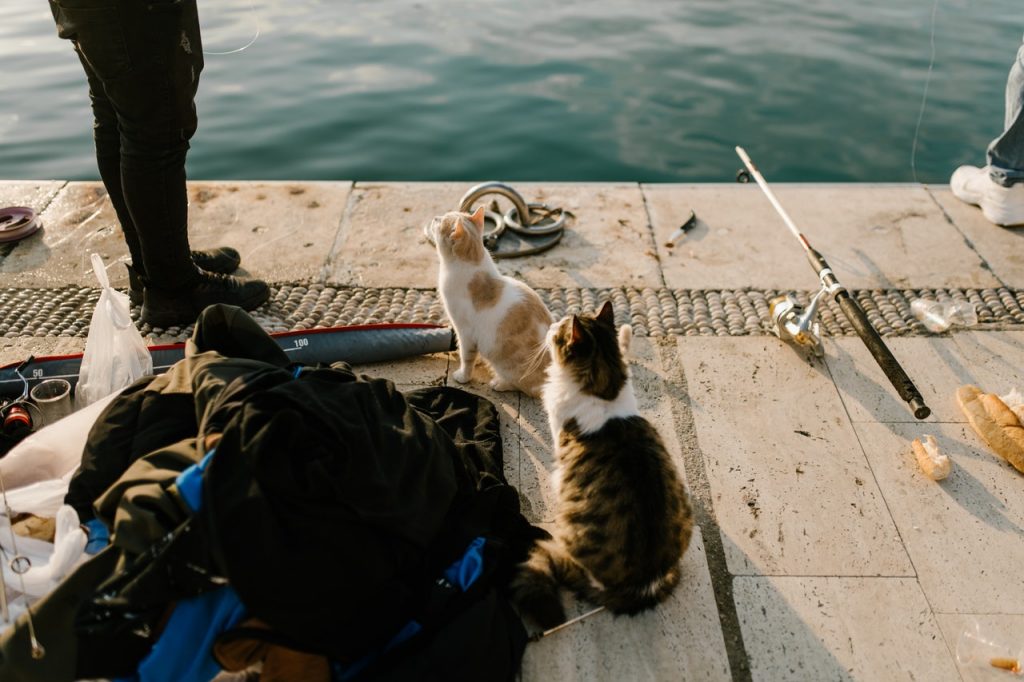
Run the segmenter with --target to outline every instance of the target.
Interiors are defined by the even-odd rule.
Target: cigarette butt
[[[1011,658],[997,657],[990,660],[990,665],[993,667],[1009,671],[1015,673],[1021,673],[1021,667],[1020,663],[1017,659]]]
[[[944,479],[950,474],[952,466],[948,457],[939,452],[937,443],[934,437],[930,435],[925,435],[920,439],[915,438],[911,444],[918,463],[922,471],[933,480],[938,481]]]
[[[697,221],[695,213],[692,209],[686,221],[670,235],[669,239],[665,243],[666,248],[673,248],[679,240],[684,236],[686,232],[690,230],[695,226]]]

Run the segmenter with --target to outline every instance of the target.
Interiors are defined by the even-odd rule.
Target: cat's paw
[[[470,381],[472,371],[465,371],[460,368],[454,372],[452,376],[459,383],[464,384]]]
[[[493,378],[489,384],[492,389],[496,391],[501,392],[516,390],[516,388],[514,385],[499,378]]]

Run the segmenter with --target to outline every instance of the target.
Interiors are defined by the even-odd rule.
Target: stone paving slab
[[[38,212],[44,210],[61,188],[67,183],[63,180],[47,181],[6,181],[0,180],[0,207],[15,206],[24,206],[32,208]]]
[[[967,424],[893,424],[857,423],[855,427],[930,605],[938,612],[1024,613],[1024,582],[1021,578],[1024,553],[1024,477],[1004,460],[991,453]],[[921,473],[909,446],[912,439],[925,433],[935,436],[941,450],[953,461],[953,471],[947,479],[936,483]]]
[[[400,386],[422,387],[427,386],[441,386],[446,384],[449,364],[449,358],[448,353],[435,353],[428,355],[392,361],[353,365],[354,371],[374,377],[380,377],[388,379]]]
[[[529,648],[523,679],[729,679],[729,660],[739,680],[748,654],[755,679],[957,679],[952,656],[961,613],[1014,614],[978,617],[991,627],[1024,629],[1019,571],[1024,521],[1018,474],[989,453],[964,424],[952,393],[969,381],[997,393],[1024,386],[1024,333],[977,329],[940,337],[887,339],[936,412],[930,424],[917,424],[856,338],[827,339],[825,361],[812,362],[772,337],[635,339],[633,370],[642,411],[660,430],[675,458],[701,473],[702,532],[686,555],[687,581],[666,605],[632,620],[602,614]],[[578,216],[564,243],[545,256],[500,262],[498,267],[538,287],[764,288],[808,289],[814,275],[758,190],[738,186],[516,185],[528,199],[564,205]],[[365,286],[434,288],[438,259],[419,231],[426,219],[453,206],[469,184],[294,183],[195,183],[190,185],[193,245],[230,244],[240,248],[252,273],[274,280],[307,279]],[[994,286],[996,278],[983,269],[960,229],[1004,281],[1016,287],[1015,233],[961,224],[964,219],[920,188],[901,186],[781,186],[780,198],[851,287]],[[0,260],[0,284],[33,287],[76,281],[93,286],[87,255],[97,249],[111,262],[125,256],[123,242],[98,183],[54,183],[27,190],[57,222],[17,259]],[[525,515],[537,523],[553,519],[555,502],[548,480],[554,465],[546,416],[537,399],[488,389],[489,373],[480,366],[466,389],[495,401],[501,420],[506,476],[519,490]],[[459,362],[455,353],[356,368],[395,381],[402,390],[453,383],[447,375]],[[955,473],[941,485],[922,478],[908,449],[910,437],[931,430],[954,457]],[[85,339],[0,338],[0,365],[37,355],[82,352]],[[705,222],[671,255],[660,243],[691,204]],[[678,429],[692,417],[697,441]],[[15,190],[15,183],[0,183],[0,198]],[[298,233],[314,235],[313,246],[297,242]],[[740,237],[770,234],[770,240],[743,242]]]
[[[946,336],[927,338],[889,338],[886,342],[926,400],[933,413],[928,422],[966,422],[965,418],[956,402],[955,391],[963,384],[974,384],[989,392],[1005,394],[1014,386],[1024,391],[1024,331],[965,331]],[[899,396],[860,340],[856,338],[832,338],[825,341],[827,363],[852,421],[915,422],[907,404]]]
[[[860,338],[825,338],[825,360],[852,421],[916,422],[907,402],[901,399]],[[927,422],[964,421],[954,398],[955,389],[964,382],[957,378],[949,358],[957,353],[957,346],[951,337],[938,338],[887,338],[886,343],[923,396],[932,413]]]
[[[22,337],[17,339],[0,338],[0,366],[4,366],[22,361],[31,355],[38,357],[76,354],[84,352],[86,339],[70,337]]]
[[[108,267],[108,276],[115,287],[127,287],[127,271],[122,267],[116,267],[117,260],[127,260],[127,248],[113,209],[101,184],[97,182],[72,182],[62,188],[40,216],[44,226],[43,230],[20,242],[0,264],[0,271],[6,286],[32,287],[47,287],[74,284],[88,286],[98,286],[90,261],[92,252],[100,253]]]
[[[987,287],[999,284],[995,278],[981,267],[981,260],[922,188],[908,185],[795,185],[779,183],[772,186],[781,203],[814,246],[823,253],[842,283],[849,288],[916,288],[936,286]],[[642,186],[650,210],[652,226],[667,285],[674,288],[770,288],[786,290],[814,288],[815,277],[801,249],[756,185],[646,185]],[[663,242],[685,220],[692,208],[701,222],[675,249],[668,249]]]
[[[196,250],[225,244],[237,248],[242,256],[242,271],[272,282],[305,281],[323,278],[328,255],[336,237],[347,205],[352,182],[202,182],[189,184],[190,243]]]
[[[325,271],[326,281],[338,284],[371,286],[436,288],[438,273],[438,258],[435,250],[425,239],[422,229],[434,216],[453,210],[469,185],[460,183],[360,183],[355,184],[337,237],[331,249]]]
[[[552,440],[545,410],[539,400],[523,396],[520,405],[520,467],[519,471],[520,495],[523,501],[523,513],[532,523],[549,522],[554,521],[557,507],[557,496],[550,482],[553,472],[558,464],[552,446]]]
[[[820,361],[812,362],[776,339],[735,337],[714,339],[678,337],[678,350],[687,378],[692,409],[729,568],[734,575],[914,575],[912,567],[830,377]]]
[[[560,243],[549,252],[528,258],[499,261],[499,270],[512,274],[535,287],[560,287],[661,286],[661,278],[649,234],[642,196],[636,184],[517,185],[516,189],[529,201],[540,201],[571,210],[577,216]],[[351,204],[331,255],[327,278],[332,283],[367,286],[436,287],[438,259],[433,247],[424,239],[421,228],[435,216],[454,209],[470,184],[443,183],[375,184],[356,183]]]
[[[529,202],[541,202],[571,210],[575,217],[560,243],[551,250],[530,258],[512,260],[500,265],[503,271],[539,288],[571,287],[658,287],[663,285],[658,259],[654,246],[643,196],[635,183],[612,184],[592,183],[558,184],[518,183],[514,186]]]
[[[989,661],[983,655],[993,650],[986,648],[970,648],[970,640],[986,639],[990,642],[1008,645],[1002,650],[998,645],[994,647],[997,652],[1010,651],[1020,660],[1024,660],[1024,638],[1020,637],[1024,630],[1024,615],[952,614],[937,613],[936,617],[950,649],[956,654],[958,650],[963,652],[962,657],[956,658],[958,668],[965,682],[973,682],[977,680],[990,680],[994,682],[1012,682],[1013,676],[1003,672],[991,669]],[[971,656],[971,652],[976,652],[975,656]]]
[[[1003,228],[990,223],[984,216],[979,208],[966,204],[955,197],[947,187],[939,186],[928,186],[927,190],[953,223],[961,232],[991,268],[994,275],[1007,286],[1016,287],[1024,287],[1024,228]]]
[[[670,599],[655,609],[633,617],[614,617],[606,612],[599,613],[527,647],[520,678],[525,682],[548,680],[589,682],[631,680],[731,680],[724,642],[718,623],[718,617],[700,529],[696,528],[689,548],[684,556],[682,581]],[[590,611],[594,605],[579,603],[569,613],[570,617]]]
[[[320,276],[347,202],[350,183],[263,183],[214,182],[189,184],[190,246],[197,249],[229,244],[241,251],[243,266],[240,274],[250,273],[271,281],[311,280]],[[37,235],[20,242],[0,264],[4,286],[41,287],[66,285],[97,286],[89,256],[95,251],[104,258],[113,287],[127,287],[127,271],[116,263],[129,260],[126,246],[113,209],[100,182],[75,183],[65,186],[41,215],[45,228]]]
[[[953,659],[924,595],[913,578],[795,577],[737,577],[734,584],[734,592],[753,680],[771,682],[825,680],[927,680],[934,682],[960,680]]]

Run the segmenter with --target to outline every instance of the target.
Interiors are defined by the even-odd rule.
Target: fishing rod
[[[807,310],[801,314],[794,298],[780,302],[780,307],[772,311],[780,336],[788,335],[801,345],[821,346],[817,323],[814,319],[821,297],[826,294],[832,296],[891,383],[904,401],[908,402],[916,419],[925,419],[932,413],[920,393],[871,323],[858,303],[840,283],[824,257],[812,247],[805,235],[800,231],[782,206],[744,149],[738,146],[734,149],[746,167],[747,172],[756,182],[791,232],[802,245],[809,261],[821,284],[821,289],[813,298]],[[736,178],[744,182],[742,175]]]

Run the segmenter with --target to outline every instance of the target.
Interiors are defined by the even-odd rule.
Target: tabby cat
[[[556,445],[557,467],[553,477],[558,494],[557,517],[552,539],[537,542],[512,583],[513,594],[521,612],[546,629],[565,620],[558,583],[618,614],[635,614],[666,600],[680,580],[680,560],[688,545],[693,527],[693,513],[683,481],[656,429],[639,414],[625,356],[632,335],[627,324],[616,334],[613,309],[608,301],[597,316],[572,315],[553,325],[546,339],[551,361],[542,397]]]
[[[499,391],[517,389],[536,398],[544,381],[548,358],[544,350],[545,336],[553,320],[539,295],[525,284],[509,277],[501,275],[483,244],[484,210],[482,206],[473,214],[451,212],[435,218],[424,230],[428,240],[433,242],[440,257],[438,290],[445,309],[458,337],[460,367],[452,376],[461,384],[470,380],[478,353],[491,366],[493,377],[490,386]]]

